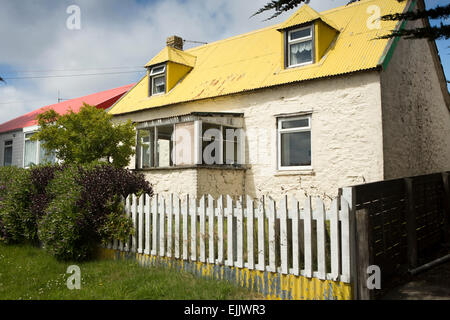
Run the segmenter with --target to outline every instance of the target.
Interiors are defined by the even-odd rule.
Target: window
[[[169,167],[172,166],[172,162],[173,140],[172,136],[174,131],[174,125],[166,125],[164,126],[157,126],[146,129],[142,129],[138,131],[138,138],[139,144],[138,149],[139,151],[137,164],[138,168],[165,167]]]
[[[45,149],[40,141],[32,141],[31,138],[35,133],[25,133],[24,161],[24,167],[27,168],[33,165],[48,163],[56,163],[56,158],[53,152],[49,152]]]
[[[311,169],[311,116],[301,116],[303,117],[283,118],[278,118],[278,168],[281,170]]]
[[[313,63],[313,26],[309,26],[305,28],[295,29],[287,32],[287,46],[286,50],[287,54],[287,66],[292,67],[304,65]]]
[[[11,166],[12,164],[12,157],[13,145],[13,141],[11,140],[7,141],[5,141],[4,150],[4,160],[3,165],[6,166]]]
[[[162,120],[156,120],[152,123],[147,123],[138,129],[137,137],[138,143],[136,161],[136,168],[140,169],[153,168],[163,168],[181,166],[206,165],[236,165],[243,164],[244,153],[243,148],[244,139],[242,130],[237,127],[233,127],[234,124],[215,122],[214,120],[208,121],[193,119],[194,117],[187,115],[187,121],[176,122],[171,120],[172,123],[166,123]]]
[[[164,94],[166,90],[166,76],[165,72],[166,70],[166,66],[164,65],[159,65],[161,66],[156,66],[150,69],[150,95],[155,95]]]

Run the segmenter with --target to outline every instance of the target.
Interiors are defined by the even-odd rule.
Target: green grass
[[[43,250],[28,246],[7,246],[0,243],[0,299],[29,300],[87,299],[91,300],[114,299],[131,299],[140,300],[145,299],[160,300],[196,300],[209,299],[213,300],[242,299],[261,299],[263,297],[228,282],[202,279],[188,273],[152,267],[142,267],[131,261],[119,261],[105,260],[80,263],[73,263],[59,262]],[[81,270],[81,290],[68,290],[66,283],[70,274],[66,273],[67,267],[74,264],[78,265]]]

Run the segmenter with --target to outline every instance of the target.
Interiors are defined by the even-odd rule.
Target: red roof
[[[36,125],[37,123],[36,116],[50,109],[54,110],[61,115],[67,113],[71,110],[77,113],[84,103],[103,109],[106,109],[110,107],[130,89],[134,86],[134,83],[121,87],[100,92],[51,105],[46,106],[9,121],[0,125],[0,133],[16,130],[30,126]]]

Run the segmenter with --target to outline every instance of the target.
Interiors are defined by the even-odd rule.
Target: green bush
[[[25,169],[14,167],[0,167],[0,240],[6,243],[38,243],[37,232],[37,223],[36,218],[32,212],[31,207],[32,203],[31,199],[31,195],[33,191],[33,187],[31,181],[30,171]]]
[[[80,223],[83,219],[84,213],[80,211],[78,204],[81,193],[81,186],[77,183],[77,179],[79,172],[77,167],[67,167],[64,171],[56,172],[54,178],[47,187],[48,196],[53,199],[48,206],[44,216],[40,219],[39,224],[38,234],[44,248],[58,259],[63,260],[82,260],[89,256],[90,252],[89,246],[83,243],[82,235],[84,226]]]

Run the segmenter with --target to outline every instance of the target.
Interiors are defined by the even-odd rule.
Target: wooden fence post
[[[407,238],[408,258],[409,268],[412,269],[417,267],[418,260],[417,245],[416,220],[416,213],[414,201],[413,186],[413,178],[405,178],[406,202],[406,218]]]
[[[373,261],[371,241],[371,230],[370,225],[369,214],[368,210],[366,208],[356,211],[356,236],[357,256],[356,254],[357,262],[357,284],[358,300],[370,300],[374,298],[373,290],[370,290],[367,286],[367,268],[371,265]]]
[[[446,243],[450,241],[450,230],[449,226],[450,214],[450,189],[449,180],[448,176],[449,176],[448,172],[444,172],[443,174],[442,172],[443,186],[444,190],[443,191],[443,200],[445,212],[444,213],[444,240]]]

